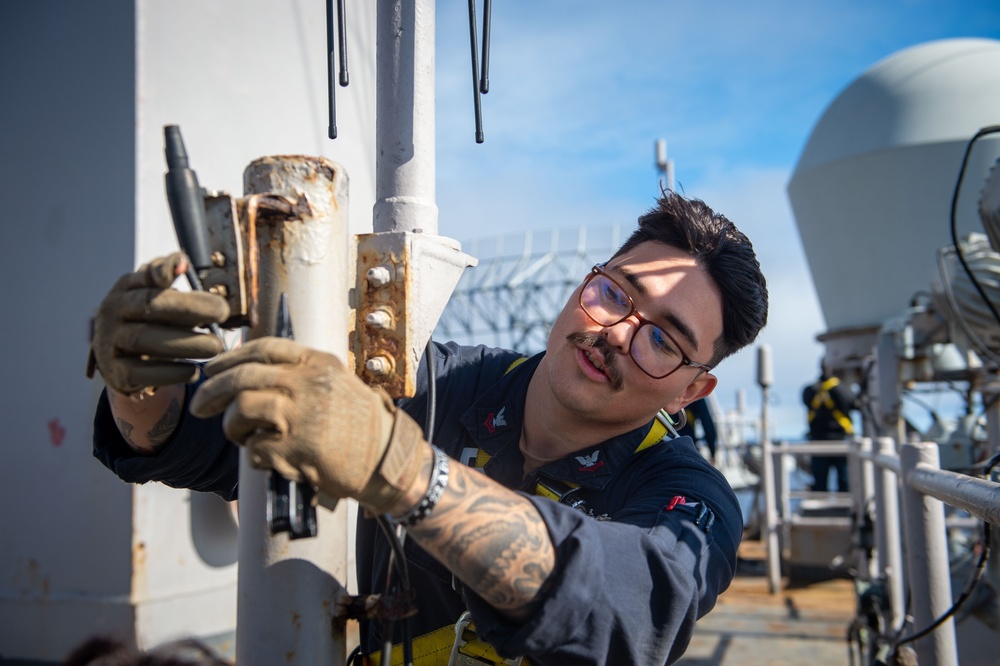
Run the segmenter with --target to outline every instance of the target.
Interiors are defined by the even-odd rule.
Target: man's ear
[[[718,381],[716,377],[709,372],[705,372],[685,388],[686,389],[665,407],[668,413],[674,414],[682,410],[692,403],[707,396],[713,391],[716,386]]]

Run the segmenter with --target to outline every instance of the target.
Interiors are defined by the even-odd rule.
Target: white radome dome
[[[963,154],[970,139],[982,127],[1000,124],[1000,41],[987,39],[952,39],[926,43],[899,51],[870,67],[833,100],[814,127],[788,184],[788,192],[828,331],[875,326],[903,310],[916,292],[928,290],[937,250],[950,244],[949,213]],[[970,157],[961,190],[957,215],[959,236],[983,229],[977,210],[984,179],[1000,155],[1000,136],[979,139]]]

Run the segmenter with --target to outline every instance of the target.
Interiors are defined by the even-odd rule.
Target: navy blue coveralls
[[[505,486],[526,492],[546,523],[557,553],[551,587],[528,621],[512,624],[473,592],[453,583],[451,574],[410,539],[405,547],[419,612],[411,621],[414,637],[453,623],[467,607],[472,613],[479,635],[506,655],[528,655],[533,664],[669,664],[679,659],[688,645],[696,620],[708,612],[733,579],[743,523],[740,505],[724,477],[700,455],[689,437],[666,440],[635,454],[653,423],[556,461],[523,479],[523,459],[518,446],[528,383],[539,362],[540,354],[507,371],[520,356],[507,350],[437,344],[435,358],[437,399],[434,443],[456,460],[472,462],[481,448],[490,458],[482,471]],[[237,452],[221,435],[220,417],[202,421],[185,413],[171,441],[154,457],[134,456],[114,425],[106,397],[102,396],[95,422],[95,456],[125,481],[136,483],[157,480],[173,486],[213,492],[233,500],[237,491]],[[390,548],[372,520],[358,517],[357,550],[359,593],[383,592]],[[578,484],[589,513],[531,494],[538,476]],[[399,404],[420,423],[425,421],[427,402],[426,372],[421,371],[416,396]],[[372,622],[362,627],[362,645],[369,654],[380,649],[378,627]]]

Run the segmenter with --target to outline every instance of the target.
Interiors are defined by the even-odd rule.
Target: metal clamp
[[[455,624],[456,637],[449,660],[448,666],[496,666],[502,664],[506,666],[520,666],[524,657],[506,658],[496,654],[492,647],[488,647],[491,655],[475,656],[463,650],[471,643],[475,642],[481,645],[486,645],[476,638],[474,626],[469,611],[464,611]],[[472,635],[467,637],[467,633]]]

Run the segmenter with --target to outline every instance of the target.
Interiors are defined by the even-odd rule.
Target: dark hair
[[[211,649],[194,639],[187,639],[167,644],[148,652],[140,651],[121,641],[110,637],[96,636],[87,640],[75,648],[65,660],[62,666],[232,666],[230,662],[224,660],[213,653]]]
[[[708,365],[714,366],[727,357],[753,342],[767,321],[768,297],[766,282],[750,241],[733,223],[698,199],[689,199],[668,190],[659,198],[655,207],[639,218],[639,226],[612,257],[616,258],[639,244],[652,241],[666,244],[686,252],[707,272],[720,291],[723,304],[723,334],[714,344],[714,354]]]

